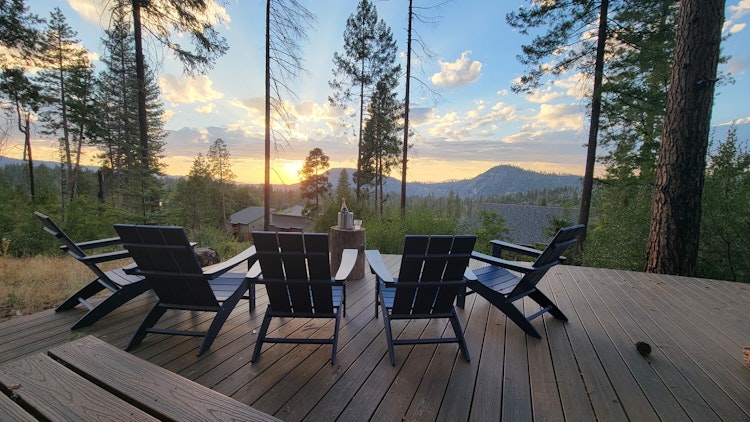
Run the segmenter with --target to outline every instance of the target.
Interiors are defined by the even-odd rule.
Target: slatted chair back
[[[218,309],[219,304],[208,282],[204,276],[202,268],[194,252],[193,247],[182,227],[164,226],[151,226],[116,224],[115,229],[123,241],[123,246],[128,249],[139,270],[139,274],[145,276],[162,303],[170,303],[194,307],[198,310],[203,309]]]
[[[84,285],[55,309],[58,312],[74,308],[80,305],[89,310],[70,329],[76,329],[89,326],[126,302],[150,289],[150,287],[141,276],[125,273],[132,264],[127,264],[122,267],[106,271],[99,265],[103,263],[110,263],[130,257],[128,251],[122,248],[120,237],[114,237],[78,242],[73,241],[51,218],[41,212],[34,212],[35,216],[42,222],[44,231],[57,238],[60,243],[60,248],[78,261],[85,265],[96,275],[96,279]],[[99,298],[99,293],[106,289],[113,293],[103,300],[89,301],[94,297]],[[102,251],[103,247],[109,250]]]
[[[579,235],[584,229],[585,225],[577,225],[560,229],[556,235],[538,257],[533,264],[534,271],[527,273],[509,295],[510,298],[518,297],[535,288],[535,287],[550,268],[562,262],[561,256],[567,248],[575,244]]]
[[[462,235],[458,236],[432,236],[408,235],[405,239],[401,264],[392,311],[393,318],[402,315],[422,315],[450,313],[457,294],[465,289],[464,275],[476,240],[475,236]]]
[[[81,248],[48,216],[39,212],[34,212],[34,215],[42,221],[44,225],[44,231],[56,237],[61,244],[60,248],[73,257],[87,265],[91,270],[101,277],[104,272],[96,265],[83,260],[88,254]]]
[[[42,221],[44,225],[44,230],[48,233],[56,237],[61,242],[61,248],[74,257],[79,260],[87,255],[62,229],[61,230],[51,218],[46,215],[39,212],[34,212],[34,215]]]
[[[331,280],[331,273],[329,255],[328,235],[324,233],[253,232],[253,239],[262,273],[261,280],[265,284],[270,306],[274,313],[305,314],[334,314],[334,296],[332,291],[334,284]]]

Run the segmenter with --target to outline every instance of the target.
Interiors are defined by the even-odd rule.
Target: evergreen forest
[[[377,15],[376,1],[360,0],[346,24],[344,48],[333,57],[333,76],[328,82],[331,106],[356,109],[357,169],[343,173],[335,185],[327,181],[328,158],[321,148],[313,148],[305,161],[299,189],[275,189],[267,180],[261,187],[237,183],[231,151],[222,139],[213,139],[205,152],[196,154],[189,174],[178,178],[164,176],[164,107],[157,82],[159,69],[145,57],[141,37],[153,34],[182,61],[188,74],[204,73],[228,46],[211,24],[194,29],[210,2],[168,1],[187,19],[181,23],[160,21],[152,2],[110,1],[111,23],[101,36],[104,52],[99,69],[92,65],[75,32],[58,8],[45,18],[32,14],[24,0],[0,0],[0,44],[11,54],[3,56],[0,95],[4,123],[0,155],[9,135],[24,137],[24,164],[0,167],[0,255],[18,257],[60,253],[55,239],[45,235],[32,212],[39,211],[51,216],[77,241],[113,236],[114,222],[184,226],[191,239],[228,257],[244,247],[229,225],[229,215],[250,206],[278,209],[301,204],[312,231],[326,231],[334,224],[343,199],[357,216],[367,222],[367,247],[398,254],[405,234],[475,233],[481,250],[492,239],[506,239],[508,231],[502,216],[483,211],[481,205],[487,202],[574,208],[579,216],[549,221],[548,232],[579,222],[586,224],[588,233],[574,253],[568,254],[570,264],[666,273],[747,282],[750,278],[750,258],[745,254],[744,240],[750,237],[750,160],[746,139],[739,139],[735,127],[708,133],[713,85],[731,83],[731,77],[715,73],[721,58],[715,31],[689,41],[678,23],[690,2],[706,8],[725,4],[714,0],[626,0],[563,2],[532,2],[505,17],[506,23],[523,32],[536,27],[542,33],[523,47],[519,59],[528,69],[512,90],[530,93],[572,68],[601,82],[586,100],[591,125],[588,166],[596,163],[605,170],[598,176],[586,172],[582,189],[561,188],[468,199],[455,192],[445,197],[394,196],[384,191],[383,182],[390,175],[407,179],[410,146],[409,101],[401,97],[404,82],[408,98],[409,69],[400,68],[392,28]],[[706,110],[686,122],[674,110],[674,88],[688,82],[691,75],[680,74],[671,64],[694,50],[705,56],[712,88],[689,97]],[[305,34],[281,32],[266,42],[276,42],[267,61],[293,66],[286,72],[298,72],[296,39]],[[52,166],[34,164],[31,122],[59,146],[59,164]],[[268,90],[266,111],[267,161],[271,141],[281,143],[284,135],[271,122],[285,119],[282,93]],[[303,7],[295,1],[268,0],[287,19],[309,19]],[[96,147],[97,170],[80,165],[83,147]],[[189,51],[166,34],[188,33],[196,48]],[[267,87],[283,85],[285,80],[271,69],[266,79]],[[154,21],[141,23],[131,17],[142,7]],[[548,67],[548,58],[564,51],[556,67]],[[294,26],[277,16],[266,25]],[[599,36],[581,37],[582,32],[598,30]],[[271,227],[267,212],[264,226]]]

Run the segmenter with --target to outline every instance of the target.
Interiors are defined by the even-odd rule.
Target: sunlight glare
[[[276,178],[279,181],[271,183],[281,183],[287,185],[298,183],[300,180],[299,172],[302,168],[304,163],[303,160],[295,160],[277,159],[273,161],[271,168],[272,172],[272,179]]]

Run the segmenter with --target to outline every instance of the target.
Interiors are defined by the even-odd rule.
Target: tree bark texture
[[[146,91],[145,59],[143,53],[141,11],[141,0],[132,0],[132,6],[136,64],[136,71],[138,82],[138,102],[139,140],[140,138],[142,167],[144,169],[149,169],[150,165],[148,125]]]
[[[272,186],[270,182],[271,139],[271,133],[270,129],[271,121],[270,115],[271,109],[270,103],[271,99],[270,64],[270,24],[271,0],[266,0],[265,63],[265,121],[264,144],[264,230],[269,232],[271,223],[271,211],[270,213],[271,202]]]
[[[698,252],[702,196],[712,105],[720,51],[721,31],[724,19],[725,0],[681,0],[678,19],[673,64],[657,166],[646,267],[647,272],[694,276]]]
[[[609,0],[602,0],[600,7],[600,12],[594,75],[594,83],[592,95],[592,102],[586,161],[578,223],[586,226],[577,241],[577,252],[582,252],[587,233],[588,227],[593,187],[599,127],[600,123],[603,73],[606,44],[608,30],[607,25]]]

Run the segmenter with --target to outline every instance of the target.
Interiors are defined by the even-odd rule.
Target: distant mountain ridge
[[[498,165],[471,179],[434,183],[408,182],[406,188],[408,196],[447,196],[452,192],[464,198],[476,198],[480,196],[499,195],[543,189],[552,189],[562,187],[582,187],[582,177],[574,175],[540,173],[508,165]],[[384,184],[385,193],[401,193],[401,181],[388,176]],[[329,169],[329,180],[335,188],[342,170],[341,168]],[[354,169],[346,169],[350,177],[354,173]]]
[[[481,196],[500,195],[544,189],[552,189],[562,187],[581,187],[582,181],[580,176],[572,175],[541,173],[522,169],[518,167],[507,165],[498,165],[471,179],[459,180],[434,183],[412,182],[407,183],[407,196],[447,196],[452,192],[463,198],[476,198]],[[401,188],[401,181],[392,177],[387,177],[384,186],[385,194],[400,194]],[[339,178],[342,168],[335,168],[328,171],[329,180],[335,188]],[[23,160],[4,157],[0,157],[0,166],[24,164]],[[44,161],[35,161],[36,165],[44,164],[50,167],[58,167],[59,163]],[[299,184],[277,186],[283,189],[299,189]],[[355,169],[346,169],[351,181]],[[87,166],[89,170],[96,171],[97,167]]]

